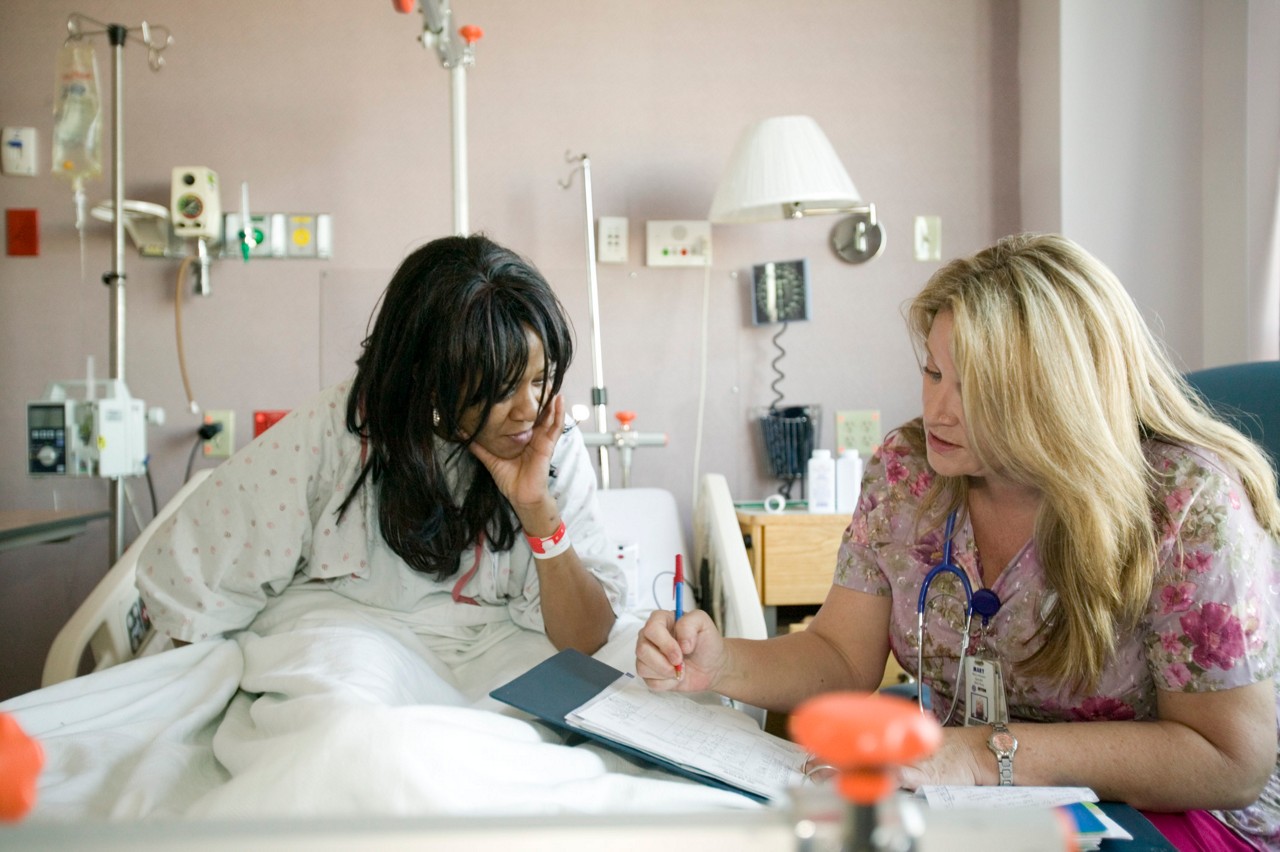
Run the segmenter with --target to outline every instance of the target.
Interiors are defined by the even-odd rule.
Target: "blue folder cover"
[[[735,792],[761,802],[768,801],[764,797],[731,784],[721,779],[597,734],[574,727],[566,721],[567,715],[595,696],[625,674],[609,665],[573,649],[566,649],[490,693],[491,697],[530,714],[562,730],[594,740],[615,751],[706,785]]]

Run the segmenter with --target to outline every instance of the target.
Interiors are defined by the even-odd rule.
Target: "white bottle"
[[[828,449],[814,449],[807,466],[807,482],[808,508],[810,513],[833,513],[835,509],[835,496],[836,482],[835,463]]]
[[[836,511],[841,514],[851,515],[855,509],[859,498],[862,474],[862,461],[857,451],[852,449],[844,449],[835,463],[836,473]]]

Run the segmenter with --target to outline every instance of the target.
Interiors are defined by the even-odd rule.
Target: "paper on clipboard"
[[[565,717],[573,727],[599,734],[703,773],[717,777],[770,799],[803,782],[808,753],[797,745],[760,730],[753,720],[738,711],[718,706],[698,704],[682,694],[652,692],[640,680],[627,675]]]
[[[679,775],[763,801],[779,798],[787,787],[801,782],[808,754],[794,744],[761,730],[753,720],[740,712],[718,704],[701,704],[683,695],[650,692],[643,682],[585,654],[567,648],[490,693],[492,697],[563,729],[595,740],[614,750],[651,763]]]

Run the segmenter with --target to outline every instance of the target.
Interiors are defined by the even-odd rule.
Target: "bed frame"
[[[137,560],[148,540],[209,474],[212,469],[201,469],[195,473],[142,531],[116,563],[109,570],[56,636],[47,655],[41,685],[45,687],[76,677],[80,672],[86,650],[92,655],[91,671],[107,668],[129,659],[169,647],[167,640],[160,641],[152,630],[134,582]]]
[[[153,534],[206,478],[212,469],[198,470],[139,535],[57,634],[46,659],[41,686],[48,686],[76,677],[82,670],[86,651],[91,656],[90,671],[101,670],[135,657],[162,651],[170,645],[151,630],[134,582],[137,559]],[[767,636],[763,614],[725,478],[717,473],[704,475],[694,515],[694,546],[692,566],[697,569],[694,585],[697,596],[727,637],[762,638]],[[654,578],[670,570],[671,552],[686,553],[684,534],[675,500],[669,492],[655,488],[602,490],[599,495],[604,521],[613,541],[636,541],[640,551],[641,609],[665,605],[648,591],[656,586]],[[764,711],[744,708],[762,724]]]

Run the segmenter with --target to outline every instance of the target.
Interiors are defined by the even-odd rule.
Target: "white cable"
[[[696,509],[699,491],[699,483],[700,463],[707,385],[708,343],[709,333],[709,310],[712,255],[708,246],[704,278],[702,309],[698,400],[695,432],[693,470],[693,486],[691,508]]]

